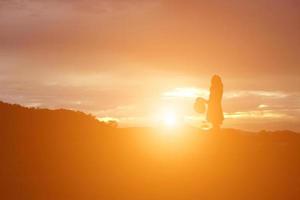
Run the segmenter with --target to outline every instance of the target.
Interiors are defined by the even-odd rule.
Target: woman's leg
[[[220,124],[214,123],[213,124],[212,131],[215,132],[219,132],[220,130]]]

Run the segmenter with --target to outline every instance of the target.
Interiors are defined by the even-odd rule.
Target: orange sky
[[[62,0],[26,1],[8,0],[0,2],[0,100],[30,106],[38,106],[50,108],[65,108],[76,109],[92,113],[98,117],[109,117],[119,120],[121,126],[152,125],[161,111],[165,109],[174,111],[180,122],[199,126],[205,117],[192,112],[192,104],[197,95],[207,96],[210,76],[216,73],[222,76],[225,87],[224,101],[225,127],[234,127],[253,130],[268,129],[285,129],[300,130],[300,77],[300,2],[293,0],[216,1],[146,0],[109,0],[98,1]]]

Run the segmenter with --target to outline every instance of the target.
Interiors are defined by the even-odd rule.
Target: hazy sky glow
[[[105,119],[110,118],[117,119],[122,126],[140,126],[157,124],[162,111],[175,112],[178,122],[201,126],[206,117],[194,113],[192,105],[197,96],[207,97],[211,76],[216,73],[222,76],[225,87],[224,102],[225,126],[254,130],[267,129],[290,129],[300,131],[300,0],[263,0],[245,1],[231,0],[227,1],[171,0],[95,0],[88,1],[77,0],[1,0],[0,8],[0,100],[35,107],[57,108],[61,107],[85,111]]]

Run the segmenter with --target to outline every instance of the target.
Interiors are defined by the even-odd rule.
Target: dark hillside
[[[294,132],[286,131],[252,133],[231,129],[226,129],[214,134],[190,128],[184,128],[180,130],[164,130],[140,128],[119,129],[110,127],[97,121],[94,117],[83,113],[65,110],[30,109],[15,105],[0,103],[0,199],[60,200],[71,199],[126,199],[130,200],[153,199],[169,200],[182,199],[260,199],[264,200],[289,199],[300,199],[300,135]]]

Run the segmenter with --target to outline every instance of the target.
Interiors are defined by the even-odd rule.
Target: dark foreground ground
[[[223,130],[219,133],[215,134],[187,128],[179,130],[131,129],[116,129],[108,127],[98,122],[92,117],[81,113],[62,110],[56,111],[27,109],[0,103],[0,199],[63,200],[99,199],[108,200],[115,199],[142,200],[153,199],[157,200],[196,199],[247,199],[276,199],[300,199],[300,135],[295,133],[286,131],[253,133],[248,133],[236,130]]]

